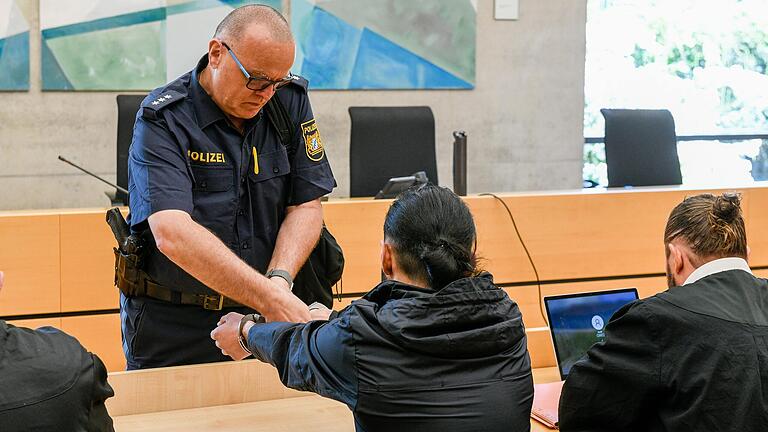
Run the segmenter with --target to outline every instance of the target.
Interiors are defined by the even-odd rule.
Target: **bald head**
[[[247,5],[234,10],[221,21],[208,45],[208,63],[199,76],[199,82],[217,105],[230,119],[236,127],[240,127],[242,121],[253,118],[275,93],[276,84],[263,86],[260,84],[255,87],[248,86],[252,80],[262,83],[269,81],[275,82],[283,80],[287,77],[293,64],[295,55],[295,44],[288,24],[284,17],[273,8],[262,5]]]
[[[226,39],[233,40],[241,39],[245,36],[245,32],[253,25],[258,25],[266,30],[267,34],[271,40],[280,43],[284,43],[293,42],[293,37],[291,33],[289,24],[283,16],[276,10],[270,6],[262,5],[247,5],[235,9],[226,16],[217,27],[213,38],[222,40]]]

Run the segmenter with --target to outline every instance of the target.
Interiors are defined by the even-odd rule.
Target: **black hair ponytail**
[[[476,233],[471,213],[465,203],[451,191],[445,188],[430,185],[419,189],[407,191],[400,195],[390,208],[385,219],[384,230],[385,239],[394,246],[397,260],[403,271],[411,277],[426,281],[431,288],[439,289],[458,279],[470,276],[475,273],[476,263],[474,248]]]

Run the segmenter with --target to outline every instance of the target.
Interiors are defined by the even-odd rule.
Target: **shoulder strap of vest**
[[[275,95],[266,103],[265,108],[270,122],[277,131],[282,144],[286,149],[289,155],[292,156],[296,151],[296,146],[291,144],[291,139],[293,136],[293,126],[289,115],[284,105],[279,98]]]

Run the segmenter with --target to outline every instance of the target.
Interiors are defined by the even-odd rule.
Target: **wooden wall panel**
[[[383,224],[385,215],[392,200],[339,200],[323,203],[324,219],[330,231],[336,238],[345,253],[345,266],[343,278],[343,284],[344,292],[351,293],[355,292],[366,293],[381,281],[381,270],[380,245],[383,238]]]
[[[126,367],[126,361],[122,350],[121,333],[119,314],[108,314],[106,315],[96,315],[61,318],[63,330],[77,339],[88,350],[99,356],[106,366],[108,371],[123,371]]]
[[[586,292],[602,291],[626,288],[637,288],[639,297],[644,298],[654,295],[667,289],[666,281],[666,277],[651,277],[647,278],[619,279],[584,282],[568,283],[545,285],[542,286],[542,294],[544,297],[548,296]]]
[[[494,282],[503,283],[518,281],[529,281],[536,280],[533,270],[515,231],[513,224],[504,206],[494,198],[486,196],[482,197],[466,197],[465,201],[472,212],[477,232],[477,254],[480,267],[494,274]],[[517,222],[515,201],[507,203]],[[521,232],[523,239],[527,245],[526,232]]]
[[[527,328],[526,331],[529,354],[531,358],[531,362],[532,368],[553,367],[557,365],[554,349],[551,338],[551,334],[548,327],[535,327],[533,328]]]
[[[5,272],[5,285],[0,295],[0,316],[60,312],[60,285],[59,216],[55,214],[13,214],[14,215],[0,217],[0,270]]]
[[[630,190],[604,190],[500,195],[510,209],[542,279],[549,280],[664,273],[663,230],[670,211],[687,196],[708,192],[720,193],[726,190],[690,190],[682,188],[639,188]],[[324,203],[325,220],[343,247],[348,261],[344,277],[345,292],[366,292],[380,281],[379,246],[382,236],[383,219],[391,201],[361,200],[337,200]],[[478,255],[483,259],[482,266],[493,273],[497,283],[534,281],[535,276],[504,207],[492,197],[470,196],[464,198],[473,213],[478,231]],[[761,218],[768,219],[768,210],[749,205],[751,195],[768,197],[768,188],[741,189],[745,207],[762,228]],[[768,240],[768,232],[760,232],[760,228],[752,228],[756,233],[753,248]],[[768,263],[768,246],[764,257],[759,253],[754,256],[755,263]]]
[[[360,297],[355,297],[357,298],[342,298],[340,302],[338,298],[334,298],[333,305],[332,309],[335,310],[340,311],[351,304],[351,302]]]
[[[61,329],[61,318],[42,318],[44,319],[39,319],[17,320],[7,321],[8,324],[11,324],[17,327],[24,327],[32,329],[39,329],[37,328],[48,326],[56,328]]]
[[[754,188],[747,191],[749,199],[742,208],[745,213],[748,245],[750,249],[749,263],[753,266],[768,266],[768,188]]]
[[[505,201],[514,211],[519,226],[536,265],[542,280],[549,280],[643,274],[664,272],[663,232],[669,213],[685,196],[701,193],[703,191],[637,189],[630,191],[601,191],[556,195],[505,196]]]
[[[74,311],[112,309],[119,307],[119,293],[114,284],[114,256],[111,248],[117,244],[105,220],[105,211],[94,211],[61,215],[61,306],[63,312]]]

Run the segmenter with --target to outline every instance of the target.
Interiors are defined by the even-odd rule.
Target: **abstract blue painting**
[[[29,89],[30,45],[29,22],[34,13],[35,3],[30,0],[0,0],[0,91],[24,91]]]
[[[291,25],[297,41],[297,52],[293,71],[309,79],[312,89],[471,89],[474,85],[475,71],[476,3],[470,0],[358,0],[291,0]]]

